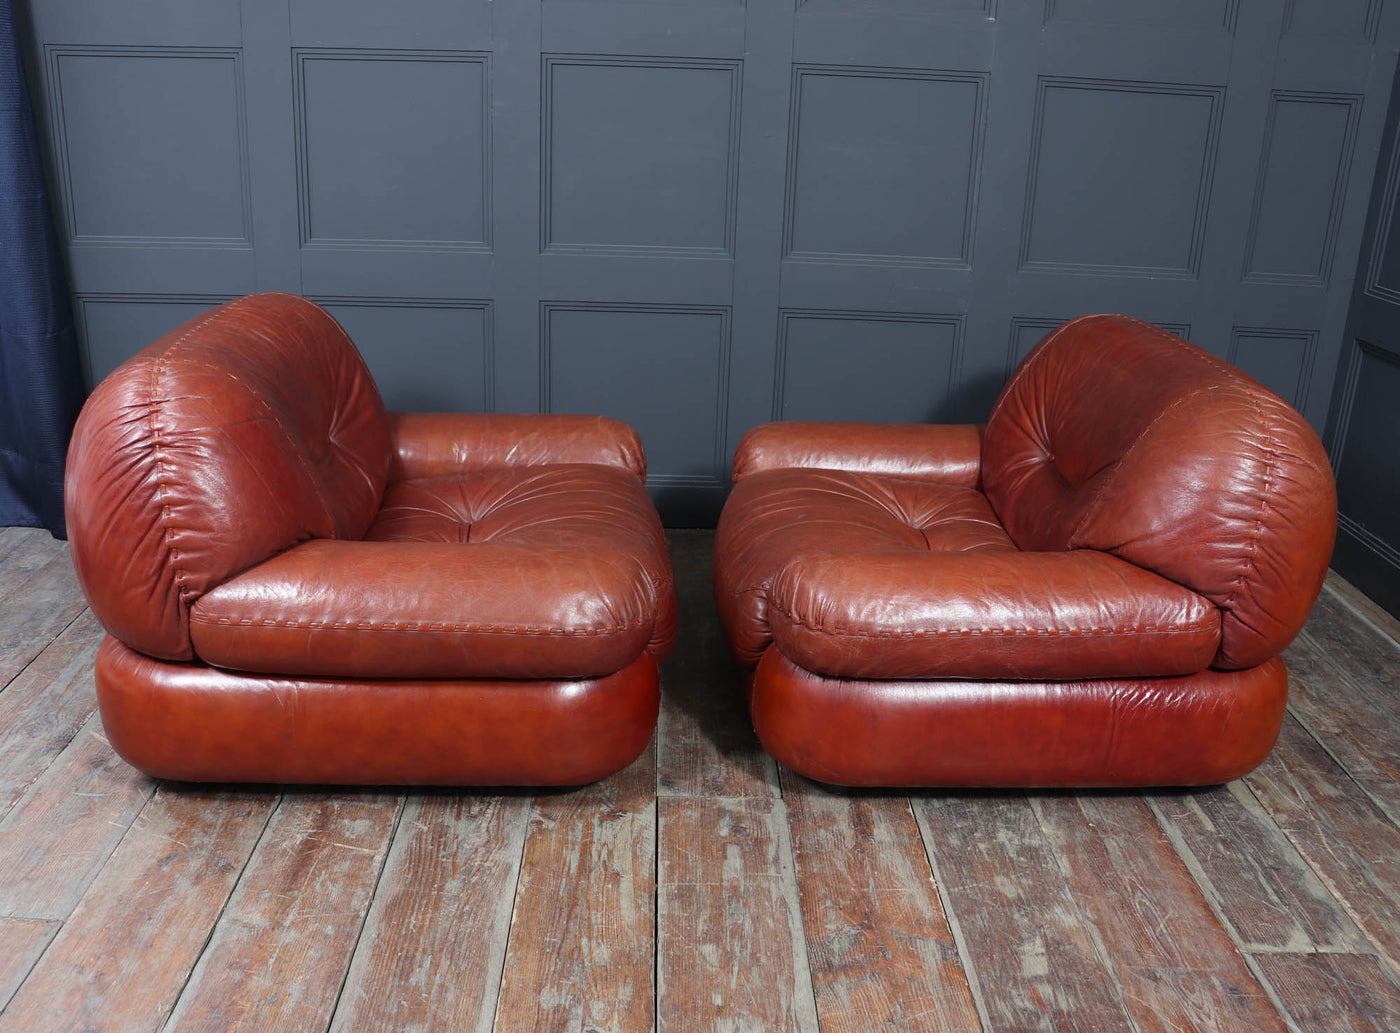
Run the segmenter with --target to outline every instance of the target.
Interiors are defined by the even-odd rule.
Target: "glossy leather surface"
[[[675,641],[676,602],[662,528],[644,485],[645,459],[633,429],[602,417],[387,414],[362,358],[334,319],[310,302],[286,295],[257,295],[231,303],[192,320],[117,369],[89,398],[72,441],[66,488],[72,553],[85,593],[110,636],[97,665],[104,720],[114,745],[143,770],[166,777],[265,781],[573,784],[604,776],[631,760],[644,747],[657,714],[657,664]]]
[[[617,420],[601,416],[554,414],[444,414],[390,413],[389,422],[393,451],[390,479],[394,481],[443,476],[458,476],[467,471],[489,468],[514,468],[562,464],[592,464],[617,467],[645,480],[646,462],[639,436],[633,428]]]
[[[733,481],[767,470],[807,468],[835,470],[930,480],[961,487],[978,488],[980,475],[980,427],[970,425],[888,424],[789,421],[753,427],[740,441],[733,461]]]
[[[1226,668],[1249,667],[1283,650],[1300,629],[1322,584],[1336,531],[1336,495],[1328,459],[1315,433],[1293,409],[1243,373],[1152,325],[1118,316],[1090,316],[1067,324],[1047,337],[1021,366],[996,403],[984,436],[983,489],[1013,540],[1025,550],[1098,549],[1151,569],[1206,596],[1222,609],[1222,640],[1214,665]]]
[[[750,692],[750,714],[765,749],[781,763],[812,779],[848,786],[1079,787],[1205,785],[1236,779],[1262,762],[1277,739],[1287,700],[1287,673],[1277,658],[1241,672],[1208,670],[1180,678],[1001,682],[950,680],[874,681],[823,677],[796,666],[773,647],[755,671]]]
[[[924,480],[820,469],[795,469],[757,472],[736,484],[721,515],[716,534],[715,555],[716,603],[730,646],[743,664],[752,668],[772,640],[768,609],[773,583],[788,564],[804,556],[840,551],[845,567],[855,573],[868,555],[927,555],[931,550],[980,553],[1015,552],[1015,547],[1000,526],[983,496],[973,489]]]
[[[605,465],[573,464],[471,469],[460,476],[418,478],[389,485],[380,513],[366,536],[367,540],[531,547],[558,547],[585,553],[597,550],[625,554],[639,563],[652,584],[651,636],[646,646],[659,664],[670,655],[677,633],[676,593],[663,529],[641,479],[628,469]]]
[[[97,655],[96,682],[104,729],[114,749],[133,766],[157,777],[191,781],[350,784],[523,785],[574,785],[594,781],[626,766],[644,750],[653,732],[659,705],[659,679],[654,661],[644,654],[622,670],[601,679],[547,681],[304,679],[245,675],[191,663],[166,663],[135,653],[108,636]]]
[[[260,673],[369,678],[569,678],[602,676],[621,669],[642,653],[651,637],[655,605],[651,583],[634,557],[618,551],[489,542],[477,545],[316,540],[294,547],[207,592],[191,609],[191,636],[199,658],[215,666]]]
[[[1287,679],[1277,655],[1299,630],[1321,587],[1335,531],[1335,490],[1320,442],[1299,415],[1251,378],[1155,327],[1124,317],[1096,316],[1070,322],[1050,335],[1012,376],[980,437],[980,479],[962,476],[970,449],[966,428],[926,429],[927,459],[909,455],[913,431],[831,425],[825,442],[820,424],[773,424],[750,433],[736,458],[736,483],[716,536],[715,585],[719,615],[736,658],[754,673],[751,712],[765,745],[779,760],[815,778],[855,785],[1129,785],[1210,783],[1242,775],[1266,756],[1282,721]],[[851,454],[886,445],[890,456]]]
[[[785,655],[812,672],[855,678],[909,678],[1072,679],[1176,675],[1197,672],[1208,666],[1219,642],[1219,611],[1207,600],[1159,576],[1103,553],[949,553],[905,550],[895,553],[814,552],[795,557],[779,572],[769,593],[768,612],[775,642]]]
[[[165,659],[189,659],[188,609],[206,590],[306,538],[361,538],[377,513],[389,469],[389,440],[385,410],[363,361],[335,320],[312,303],[288,295],[256,295],[221,306],[176,329],[125,363],[95,389],[78,419],[69,449],[65,501],[73,560],[84,591],[103,626],[134,648]]]

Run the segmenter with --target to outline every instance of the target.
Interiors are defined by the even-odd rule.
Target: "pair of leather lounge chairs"
[[[181,780],[371,784],[580,784],[620,770],[647,746],[659,708],[659,667],[676,640],[676,597],[661,525],[644,487],[645,459],[635,432],[601,417],[388,414],[357,350],[330,315],[292,295],[259,295],[226,304],[172,332],[115,371],[92,394],[74,432],[67,482],[68,523],[77,575],[107,633],[95,672],[103,721],[114,749],[148,774]],[[1019,366],[984,426],[776,423],[754,429],[741,443],[715,545],[715,593],[724,630],[748,677],[750,715],[765,749],[799,773],[830,783],[865,786],[1120,786],[1212,784],[1242,775],[1266,757],[1282,724],[1288,679],[1278,655],[1300,628],[1323,582],[1335,528],[1335,487],[1320,442],[1296,412],[1252,379],[1174,336],[1129,318],[1093,315],[1060,326]]]

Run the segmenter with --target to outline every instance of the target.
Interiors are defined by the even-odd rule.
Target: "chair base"
[[[184,781],[372,785],[580,785],[603,778],[625,767],[646,748],[656,723],[660,697],[658,668],[646,653],[614,675],[578,681],[376,680],[271,677],[236,673],[196,663],[166,663],[133,651],[108,635],[95,662],[97,694],[104,727],[114,750],[139,770],[157,777]]]
[[[1279,658],[1239,672],[1209,670],[1185,677],[1068,682],[876,681],[835,678],[808,672],[770,646],[755,671],[749,690],[750,716],[764,748],[780,762],[810,779],[839,785],[869,787],[1131,787],[1212,785],[1240,777],[1264,761],[1278,738],[1287,700],[1287,672]]]

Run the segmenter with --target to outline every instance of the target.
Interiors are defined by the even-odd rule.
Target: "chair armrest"
[[[813,468],[903,476],[977,489],[980,482],[981,427],[973,425],[844,423],[795,421],[763,424],[746,433],[735,452],[732,477],[734,482],[759,471],[784,468]]]
[[[468,469],[490,467],[521,467],[558,464],[595,464],[621,467],[645,479],[647,461],[637,431],[621,421],[599,416],[547,414],[447,414],[389,413],[392,449],[389,479],[393,482],[405,479],[453,475]]]
[[[620,670],[644,651],[655,623],[656,604],[653,586],[637,559],[617,550],[486,542],[476,544],[356,541],[316,539],[291,548],[205,593],[191,608],[191,640],[200,659],[215,666],[268,674],[376,678],[565,678],[602,676]]]
[[[775,643],[790,659],[817,673],[845,677],[906,678],[950,677],[1071,680],[1185,675],[1209,666],[1220,641],[1220,612],[1210,601],[1159,575],[1102,552],[1079,550],[1068,552],[886,553],[821,552],[797,556],[779,573],[768,593],[768,612]]]

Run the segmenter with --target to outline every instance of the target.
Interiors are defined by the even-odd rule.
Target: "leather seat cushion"
[[[1090,551],[1028,553],[1015,549],[981,494],[972,489],[909,479],[821,470],[785,470],[756,474],[737,485],[721,525],[716,575],[723,617],[743,659],[757,659],[773,641],[788,658],[814,673],[851,678],[936,678],[1061,679],[1184,675],[1206,669],[1219,645],[1220,619],[1216,606],[1190,590],[1107,554]]]
[[[677,629],[676,593],[662,524],[640,478],[626,469],[596,464],[559,464],[522,467],[488,467],[461,475],[400,480],[388,487],[379,513],[365,538],[371,541],[400,541],[556,547],[583,552],[605,548],[635,558],[651,583],[653,597],[652,630],[646,651],[659,663],[667,659],[674,645]]]
[[[730,644],[744,666],[753,667],[773,640],[768,609],[774,579],[792,561],[803,554],[842,552],[850,565],[859,563],[863,553],[988,553],[1017,551],[982,494],[974,489],[921,479],[821,469],[779,469],[754,473],[735,484],[718,526],[715,551],[716,599]]]
[[[641,480],[626,470],[580,465],[474,471],[464,476],[403,481],[391,486],[366,541],[309,540],[205,593],[191,610],[191,636],[198,658],[217,667],[271,675],[367,678],[584,678],[611,675],[647,652],[659,662],[674,643],[676,602],[663,533]]]

